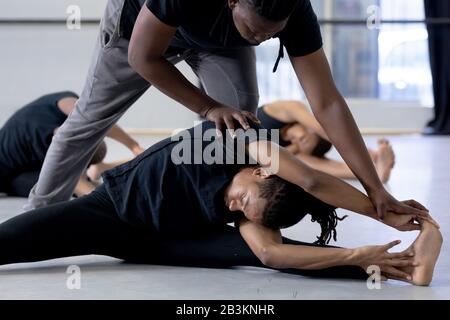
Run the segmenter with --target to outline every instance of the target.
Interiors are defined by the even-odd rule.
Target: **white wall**
[[[17,108],[43,94],[60,90],[73,90],[79,93],[83,86],[98,28],[92,25],[84,25],[81,30],[68,30],[65,25],[0,25],[0,127]],[[127,113],[119,123],[126,128],[146,129],[187,127],[192,125],[197,116],[182,106],[151,88]],[[66,10],[69,5],[80,5],[83,20],[101,18],[107,0],[24,0],[20,1],[0,0],[0,19],[63,19],[67,17]],[[394,128],[418,130],[432,117],[433,109],[384,105],[374,102],[348,101],[360,128]],[[187,65],[180,64],[181,71],[192,81],[197,80]]]
[[[42,18],[61,18],[65,16],[67,8],[72,5],[76,5],[80,7],[84,19],[99,18],[103,11],[107,0],[24,0],[18,1],[4,0],[0,0],[0,18],[31,18],[35,19]]]
[[[82,25],[81,30],[68,30],[65,25],[17,25],[0,25],[0,127],[9,116],[19,107],[43,94],[61,90],[73,90],[79,93],[83,87],[96,37],[98,28],[93,25]],[[196,117],[192,112],[152,88],[129,111],[119,123],[126,128],[173,128],[191,126]],[[14,1],[0,0],[0,18],[41,18],[46,19],[65,18],[67,5],[79,4],[84,19],[100,18],[106,1],[102,0],[65,1],[59,0],[38,0]],[[181,63],[180,68],[191,81],[196,81],[195,76],[187,65]]]

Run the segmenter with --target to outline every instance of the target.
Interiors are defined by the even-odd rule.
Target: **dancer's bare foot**
[[[379,146],[375,163],[374,163],[378,174],[382,182],[385,183],[389,180],[390,176],[392,170],[395,165],[395,155],[392,147],[388,140],[384,139],[380,139],[378,142],[378,146]]]
[[[86,173],[90,180],[95,181],[99,181],[101,177],[101,174],[106,170],[105,165],[104,163],[97,163],[99,164],[91,165],[90,165],[86,172]]]
[[[373,163],[376,163],[378,159],[378,151],[374,150],[369,148],[368,151]]]
[[[92,182],[88,181],[88,178],[84,173],[80,178],[78,182],[74,191],[74,193],[77,197],[81,197],[85,195],[87,195],[94,191],[97,186]]]
[[[420,234],[408,250],[411,250],[415,253],[414,258],[414,262],[417,266],[400,268],[412,276],[410,283],[420,286],[427,286],[431,283],[435,266],[439,256],[443,240],[441,232],[432,224],[430,222],[421,220],[421,226],[422,228]]]

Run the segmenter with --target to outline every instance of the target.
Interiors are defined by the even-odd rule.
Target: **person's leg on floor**
[[[40,170],[35,171],[30,171],[24,172],[12,178],[10,182],[6,191],[9,196],[16,197],[22,197],[27,198],[33,186],[38,182]]]
[[[226,268],[237,266],[246,266],[265,267],[248,246],[236,228],[229,226],[217,229],[213,229],[206,233],[186,239],[172,239],[157,237],[150,230],[133,227],[120,220],[116,213],[114,206],[105,189],[100,187],[90,195],[71,201],[51,205],[22,214],[0,224],[0,265],[27,262],[32,262],[64,257],[93,254],[106,255],[134,263],[140,263],[197,267]],[[286,273],[325,278],[340,278],[367,279],[366,273],[359,267],[346,266],[315,270],[307,270],[287,269],[279,270]],[[283,243],[312,246],[310,244],[283,238]]]
[[[18,215],[0,224],[0,265],[27,262],[33,262],[57,258],[93,254],[105,255],[121,259],[132,259],[139,254],[144,245],[148,251],[154,242],[150,232],[135,228],[121,221],[117,215],[112,202],[105,190],[100,187],[90,195],[70,201],[63,202]]]
[[[240,234],[238,229],[230,226],[226,226],[222,229],[216,229],[201,235],[194,236],[188,239],[164,239],[159,241],[158,246],[158,250],[153,252],[142,250],[143,255],[139,256],[137,260],[130,262],[137,262],[144,263],[148,260],[155,264],[162,264],[197,267],[226,268],[237,266],[247,266],[262,267],[266,268],[251,250],[243,238]],[[367,279],[368,275],[362,268],[354,266],[342,266],[318,270],[310,270],[284,269],[279,271],[287,273],[313,277],[332,278]],[[295,245],[312,246],[320,246],[312,244],[296,241],[283,237],[283,243]]]
[[[7,193],[7,189],[8,189],[11,178],[11,174],[7,168],[3,166],[1,162],[0,163],[0,193]]]

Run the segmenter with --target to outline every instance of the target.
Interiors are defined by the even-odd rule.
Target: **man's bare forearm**
[[[383,187],[361,135],[359,130],[343,98],[339,97],[327,106],[319,110],[315,110],[315,115],[327,133],[332,143],[337,149],[356,177],[360,180],[364,187],[369,193]]]
[[[367,150],[359,130],[347,105],[344,99],[337,89],[333,79],[330,67],[323,48],[314,53],[303,57],[290,57],[298,78],[311,105],[312,111],[332,142],[355,175],[361,182],[369,193],[376,192],[384,189],[375,169]]]
[[[372,218],[378,220],[375,208],[370,200],[366,195],[347,183],[335,177],[320,171],[315,171],[316,178],[315,179],[315,183],[310,190],[306,190],[319,199],[336,207],[346,209]]]
[[[176,32],[176,27],[170,26],[164,23],[157,17],[145,6],[143,6],[136,20],[132,35],[130,41],[128,52],[128,61],[131,67],[142,77],[165,94],[195,112],[201,114],[204,110],[206,106],[213,104],[214,100],[203,93],[186,79],[176,67],[166,59],[164,55],[167,51]]]
[[[320,171],[312,169],[286,150],[275,143],[267,141],[256,141],[248,144],[248,151],[252,158],[265,167],[277,168],[278,172],[272,172],[285,180],[297,185],[317,198],[333,206],[349,210],[371,217],[375,217],[376,213],[371,202],[366,195],[342,180]],[[277,167],[274,162],[278,163]]]
[[[345,162],[339,162],[334,160],[319,158],[313,156],[297,153],[295,156],[313,169],[321,171],[341,179],[355,179],[356,177]]]

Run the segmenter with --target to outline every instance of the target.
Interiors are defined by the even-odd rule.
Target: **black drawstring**
[[[273,70],[273,72],[274,74],[277,70],[281,59],[284,58],[284,47],[281,39],[278,40],[280,40],[280,44],[278,56],[274,67]]]
[[[219,24],[222,23],[221,28],[219,31],[219,37],[220,37],[219,41],[226,47],[228,41],[230,29],[230,25],[227,21],[227,19],[223,19],[224,14],[229,13],[231,18],[231,11],[227,11],[229,8],[228,4],[228,0],[224,0],[224,5],[213,25],[209,34],[210,37],[213,38],[213,35],[219,27]],[[284,58],[284,46],[280,38],[280,44],[278,56],[273,69],[274,74],[277,70],[281,59]],[[226,30],[224,30],[224,22],[226,25]]]

